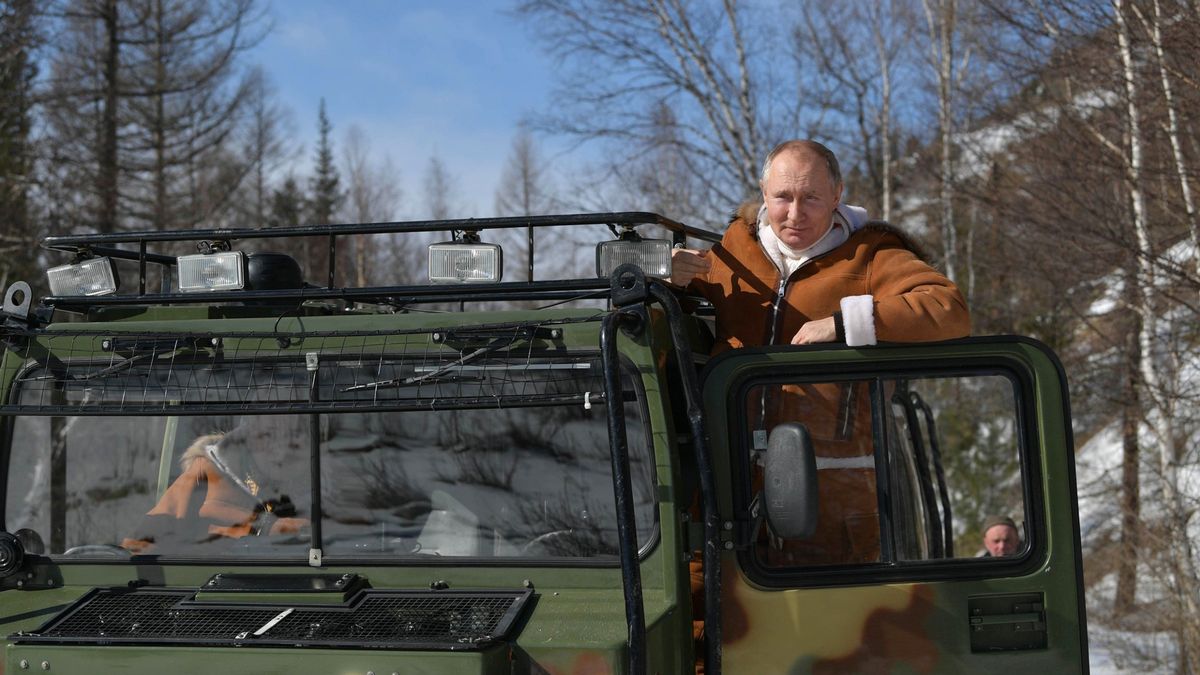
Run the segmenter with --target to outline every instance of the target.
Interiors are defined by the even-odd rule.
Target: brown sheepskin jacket
[[[788,278],[777,310],[772,310],[781,288],[781,273],[759,244],[757,228],[758,203],[747,203],[738,210],[720,244],[710,250],[711,271],[693,280],[688,288],[706,297],[716,308],[716,338],[713,354],[745,346],[786,345],[806,322],[842,314],[847,344],[854,346],[884,342],[924,342],[964,337],[970,333],[970,317],[964,298],[952,282],[925,262],[919,248],[900,231],[883,222],[870,222],[851,232],[843,244],[805,263]],[[746,417],[753,428],[768,430],[781,421],[801,421],[809,429],[818,459],[842,463],[821,473],[818,485],[819,516],[816,534],[807,540],[774,542],[760,536],[758,558],[770,566],[864,563],[880,560],[880,535],[869,392],[865,382],[786,384],[748,395]],[[699,561],[692,561],[693,602],[702,607],[702,573]],[[754,491],[761,488],[762,475],[752,478]],[[702,622],[696,617],[694,635],[702,634]]]
[[[970,333],[969,313],[963,297],[953,283],[922,260],[918,247],[898,230],[882,222],[871,222],[851,234],[845,243],[799,268],[788,281],[772,338],[771,307],[780,286],[780,272],[763,251],[757,236],[756,222],[759,204],[750,202],[739,209],[722,240],[708,255],[712,263],[710,272],[692,281],[690,288],[707,298],[716,307],[717,339],[714,352],[745,346],[788,343],[805,322],[829,317],[841,309],[842,298],[871,296],[874,334],[880,342],[922,342],[964,337]]]

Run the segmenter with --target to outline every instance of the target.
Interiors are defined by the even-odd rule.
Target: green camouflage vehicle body
[[[659,295],[623,296],[619,273],[613,284],[616,309],[463,310],[434,314],[228,302],[148,303],[90,307],[83,321],[46,323],[14,297],[6,297],[5,352],[0,367],[6,477],[5,530],[18,533],[17,520],[46,524],[33,540],[21,533],[22,559],[0,550],[0,630],[5,637],[4,672],[99,673],[686,673],[706,656],[693,642],[693,621],[706,612],[688,568],[707,543],[721,559],[715,606],[709,607],[709,673],[1002,673],[1016,668],[1053,673],[1087,672],[1070,428],[1062,372],[1046,348],[1024,339],[990,338],[917,346],[746,349],[705,361],[711,342],[705,318],[664,307]],[[881,552],[875,560],[817,565],[764,563],[769,531],[753,507],[752,412],[778,382],[845,381],[880,395],[876,429],[900,428],[883,396],[900,384],[920,389],[955,426],[944,434],[985,446],[948,401],[996,399],[1013,410],[989,440],[1018,467],[992,498],[1021,510],[1026,544],[1012,560],[949,554],[948,540],[976,546],[973,523],[961,525],[943,543],[933,524],[941,513],[950,532],[949,502],[902,496],[879,470]],[[300,536],[278,541],[273,530],[187,549],[129,556],[136,518],[87,517],[82,511],[144,513],[174,487],[188,419],[207,419],[204,406],[237,419],[227,437],[252,420],[311,421],[324,489],[314,491],[325,512]],[[620,504],[620,496],[602,498],[593,480],[617,445],[601,424],[618,397],[631,449],[634,532],[622,540],[620,515],[598,515],[594,506]],[[418,418],[433,426],[459,407],[467,411],[458,445],[438,445],[438,456],[418,455],[404,429],[366,443],[332,428]],[[407,594],[436,603],[501,593],[513,603],[497,629],[453,602],[435,618],[416,605],[388,611],[382,626],[344,617],[356,605]],[[615,311],[633,316],[614,334],[624,394],[592,387],[599,379],[550,380],[560,367],[600,376],[603,319]],[[164,441],[142,443],[142,458],[161,452],[134,487],[87,475],[108,470],[80,457],[112,457],[114,467],[136,464],[109,435],[136,431]],[[396,516],[408,505],[362,508],[358,496],[392,479],[421,494],[419,516]],[[563,411],[523,436],[488,425],[527,414],[525,404]],[[157,593],[177,594],[130,618],[89,610],[89,602],[125,603]],[[711,495],[703,492],[690,425],[702,423],[711,461]],[[209,612],[236,627],[204,637],[179,628],[193,612]],[[524,440],[510,466],[491,445],[487,462],[470,458],[487,437]],[[498,416],[473,397],[494,370],[512,379],[493,391]],[[910,459],[912,493],[948,484]],[[699,416],[689,416],[688,370],[703,373]],[[575,509],[541,521],[518,508],[526,497],[543,508]],[[45,465],[28,458],[24,438],[47,437]],[[450,637],[409,641],[406,630],[435,624]],[[951,491],[979,476],[948,461]],[[716,537],[702,526],[705,495],[716,505]],[[908,452],[901,443],[874,451],[884,464]],[[346,381],[352,367],[393,380]],[[201,372],[227,378],[196,395]],[[326,544],[314,557],[315,522],[323,524]],[[446,387],[405,400],[405,387]],[[307,400],[302,372],[318,363]],[[383,386],[399,391],[392,400],[372,399]],[[295,494],[301,518],[317,507]],[[386,449],[388,460],[352,461]],[[243,374],[269,372],[269,387]],[[397,461],[427,462],[423,473]],[[909,438],[940,436],[934,426]],[[954,506],[971,505],[965,489]]]

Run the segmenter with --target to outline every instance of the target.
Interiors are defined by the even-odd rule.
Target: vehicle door
[[[937,673],[1086,672],[1087,667],[1073,457],[1065,379],[1054,354],[1033,340],[982,337],[946,344],[868,348],[778,348],[736,350],[713,360],[705,370],[704,395],[717,476],[730,477],[721,484],[719,509],[725,525],[722,602],[723,671],[741,673]],[[1010,517],[1021,541],[1013,553],[989,556],[983,544],[984,522]],[[810,466],[815,479],[807,484],[779,466]],[[783,428],[809,440],[800,444],[779,442]],[[810,514],[812,523],[796,528],[797,514]]]

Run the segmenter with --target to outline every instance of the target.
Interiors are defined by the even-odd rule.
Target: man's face
[[[803,249],[812,245],[827,232],[832,223],[833,213],[839,203],[842,186],[833,182],[826,164],[817,154],[803,150],[788,150],[772,159],[767,179],[761,184],[768,222],[778,238],[791,249]]]
[[[1008,525],[998,524],[988,529],[984,537],[984,544],[991,556],[998,557],[1011,555],[1017,551],[1020,541],[1017,531]]]

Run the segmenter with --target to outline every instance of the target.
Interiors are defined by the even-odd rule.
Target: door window
[[[745,388],[744,408],[748,422],[744,439],[743,490],[751,531],[748,543],[755,565],[769,571],[854,565],[894,566],[960,559],[1013,559],[1029,551],[1028,502],[1022,465],[1022,426],[1017,383],[1004,373],[966,373],[934,376],[764,382]],[[762,499],[767,441],[777,425],[796,422],[808,432],[815,469],[815,527],[803,536],[780,534],[772,524],[771,505]]]

